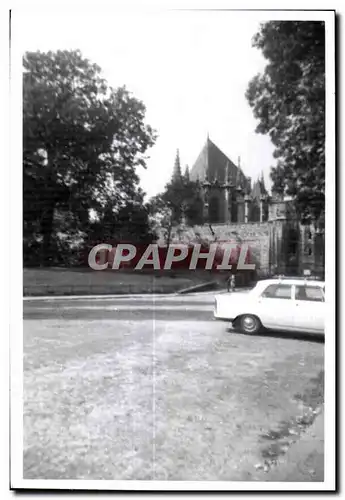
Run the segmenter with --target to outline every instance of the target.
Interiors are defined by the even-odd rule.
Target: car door
[[[294,317],[295,329],[300,331],[311,332],[317,332],[321,333],[324,332],[325,310],[325,304],[323,287],[321,286],[306,284],[294,285],[294,299],[295,309],[293,317]]]
[[[294,304],[292,298],[292,285],[288,284],[279,283],[269,285],[262,293],[258,299],[257,314],[264,326],[271,329],[292,330],[294,326],[293,316]]]

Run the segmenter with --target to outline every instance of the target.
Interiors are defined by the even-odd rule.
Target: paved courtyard
[[[225,480],[262,480],[262,474],[279,468],[280,461],[311,424],[323,405],[323,368],[324,344],[317,339],[275,335],[247,336],[228,330],[227,325],[212,320],[212,298],[159,299],[152,303],[152,299],[92,301],[33,301],[24,303],[24,479]],[[303,480],[321,480],[311,475]]]

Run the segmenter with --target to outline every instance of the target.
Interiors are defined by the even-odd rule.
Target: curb
[[[194,285],[190,287],[180,290],[175,293],[180,294],[186,294],[201,291],[199,292],[205,291],[203,292],[213,291],[217,291],[218,289],[218,282],[216,281],[210,281],[212,282],[208,282],[197,285]]]
[[[165,298],[176,297],[177,293],[153,294],[148,293],[144,294],[114,294],[82,295],[65,295],[29,296],[23,296],[23,300],[26,301],[52,300],[68,300],[99,299],[107,300],[118,299],[144,299]]]
[[[161,293],[146,293],[130,294],[132,293],[113,294],[109,293],[105,294],[84,294],[80,295],[74,294],[57,295],[53,294],[47,295],[23,295],[23,301],[56,300],[83,300],[96,299],[94,300],[102,299],[104,300],[121,299],[160,299],[187,296],[191,297],[196,296],[212,296],[216,294],[228,294],[227,289],[218,289],[220,290],[200,291],[193,290],[183,293],[179,292]],[[245,288],[239,289],[231,293],[243,293],[249,291],[251,288]]]
[[[138,287],[131,285],[119,287],[115,287],[99,285],[92,285],[88,286],[78,285],[72,285],[56,287],[47,285],[27,286],[23,287],[23,297],[52,297],[95,296],[112,297],[149,296],[153,295],[162,296],[167,295],[186,294],[195,292],[210,291],[217,291],[217,281],[214,282],[208,282],[190,286],[181,290],[174,286],[159,286],[147,288],[143,287]],[[139,288],[138,293],[134,290]]]
[[[134,292],[135,287],[123,287],[120,292],[118,286],[115,290],[110,288],[93,286],[88,287],[78,286],[70,286],[53,288],[48,286],[38,286],[36,290],[32,287],[24,287],[23,292],[23,297],[40,297],[45,296],[54,298],[58,296],[62,297],[85,296],[104,296],[102,297],[118,296],[127,297],[125,296],[150,295],[170,295],[178,293],[177,289],[166,290],[159,288],[155,290],[151,288],[146,290],[141,288],[138,294]]]

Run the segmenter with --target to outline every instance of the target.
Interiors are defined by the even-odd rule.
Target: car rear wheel
[[[261,324],[260,320],[256,316],[250,315],[243,315],[239,320],[239,324],[241,331],[247,334],[255,334],[259,332],[261,328]]]

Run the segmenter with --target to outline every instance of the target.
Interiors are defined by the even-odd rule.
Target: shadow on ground
[[[261,337],[268,337],[294,339],[303,341],[320,343],[324,343],[324,334],[312,334],[296,332],[286,331],[279,331],[269,330],[271,331],[265,330],[256,335],[256,336]],[[228,333],[239,335],[248,335],[234,329],[230,328],[227,329]],[[250,336],[255,337],[254,334]]]

